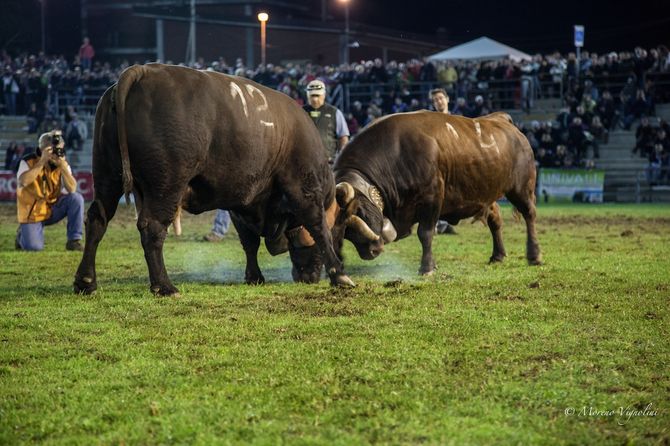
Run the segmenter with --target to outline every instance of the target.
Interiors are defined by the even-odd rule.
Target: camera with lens
[[[59,147],[63,140],[62,138],[62,134],[58,133],[54,133],[51,138],[52,153],[57,156],[61,158],[65,156],[65,151],[64,147]]]

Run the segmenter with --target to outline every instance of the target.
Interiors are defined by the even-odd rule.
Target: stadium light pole
[[[266,64],[266,23],[269,19],[269,15],[265,12],[260,12],[257,17],[260,23],[261,29],[261,64],[264,65]]]
[[[349,36],[350,32],[349,23],[349,6],[350,0],[338,0],[344,4],[345,20],[345,38],[343,52],[343,61],[345,64],[349,64]]]

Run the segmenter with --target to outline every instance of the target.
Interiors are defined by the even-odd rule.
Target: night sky
[[[443,27],[442,41],[458,44],[485,35],[525,51],[546,53],[556,50],[564,52],[572,49],[572,26],[577,23],[586,26],[586,42],[585,49],[598,52],[632,49],[636,44],[646,47],[662,44],[670,46],[670,1],[658,0],[610,1],[568,0],[548,2],[496,0],[350,0],[350,17],[352,22],[358,22],[397,30],[397,36],[404,36],[403,31],[422,34],[437,41],[437,30]],[[4,10],[0,17],[0,46],[15,51],[20,49],[37,50],[40,45],[40,0],[0,0]],[[47,52],[74,53],[80,44],[79,16],[79,0],[47,0],[49,46]],[[331,15],[337,20],[343,20],[342,7],[338,0],[328,0]],[[319,7],[321,1],[313,0],[315,9]]]
[[[376,0],[351,0],[351,19],[376,25],[402,30],[432,34],[440,27],[445,27],[449,42],[461,43],[484,35],[528,52],[549,52],[555,49],[565,51],[573,49],[572,36],[573,24],[580,24],[586,27],[586,49],[600,52],[612,50],[632,49],[635,45],[650,46],[661,43],[670,46],[670,1],[664,0],[603,1],[575,0],[551,1],[466,0],[418,0],[398,1]]]

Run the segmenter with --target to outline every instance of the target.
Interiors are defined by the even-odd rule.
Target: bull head
[[[357,194],[353,186],[346,182],[341,182],[336,187],[336,195],[338,203],[342,209],[339,220],[341,227],[339,234],[334,234],[336,245],[340,248],[343,237],[350,240],[356,248],[361,258],[369,260],[376,257],[382,252],[385,239],[382,229],[383,216],[380,209],[366,197],[362,194]],[[386,236],[394,240],[395,236],[389,231]]]

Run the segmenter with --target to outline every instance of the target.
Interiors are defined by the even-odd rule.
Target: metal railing
[[[421,103],[428,101],[429,91],[435,88],[444,88],[450,93],[452,103],[459,97],[463,97],[467,101],[472,102],[476,96],[480,95],[484,98],[486,106],[496,110],[507,109],[521,109],[532,110],[537,99],[554,99],[561,100],[563,96],[563,82],[545,81],[539,81],[537,77],[529,77],[504,80],[474,81],[467,80],[447,85],[436,82],[419,82],[401,83],[397,82],[381,83],[350,83],[344,84],[345,99],[345,110],[348,111],[351,104],[357,100],[366,104],[378,94],[385,101],[393,101],[396,96],[402,97],[404,102],[408,103],[412,99],[416,99]]]
[[[536,109],[536,100],[541,99],[553,99],[562,101],[566,87],[570,81],[567,77],[559,81],[551,79],[542,80],[536,76],[524,76],[514,79],[480,81],[464,80],[448,85],[436,82],[349,83],[337,84],[332,90],[329,101],[345,112],[351,110],[352,103],[357,100],[365,104],[375,97],[377,90],[388,105],[389,109],[394,98],[399,94],[407,104],[412,99],[417,99],[421,103],[427,103],[429,91],[434,88],[445,88],[449,93],[453,102],[461,96],[471,103],[478,94],[484,97],[487,106],[495,110],[510,110],[514,109],[529,111]],[[68,106],[74,106],[80,112],[95,114],[95,106],[107,87],[84,88],[63,88],[53,89],[50,93],[50,104],[53,110],[61,114],[65,112]],[[656,103],[670,102],[670,73],[647,73],[644,78],[651,81],[653,86],[653,98]],[[629,74],[615,74],[606,76],[597,76],[592,78],[593,83],[601,92],[607,88],[614,95],[618,95],[628,84]],[[267,85],[272,88],[277,86]]]
[[[658,198],[664,192],[670,195],[670,180],[668,171],[665,169],[658,169],[656,172],[648,167],[643,170],[638,170],[636,177],[636,183],[635,187],[636,197],[636,203],[647,202],[655,202],[654,197]],[[657,174],[659,178],[653,178]]]

